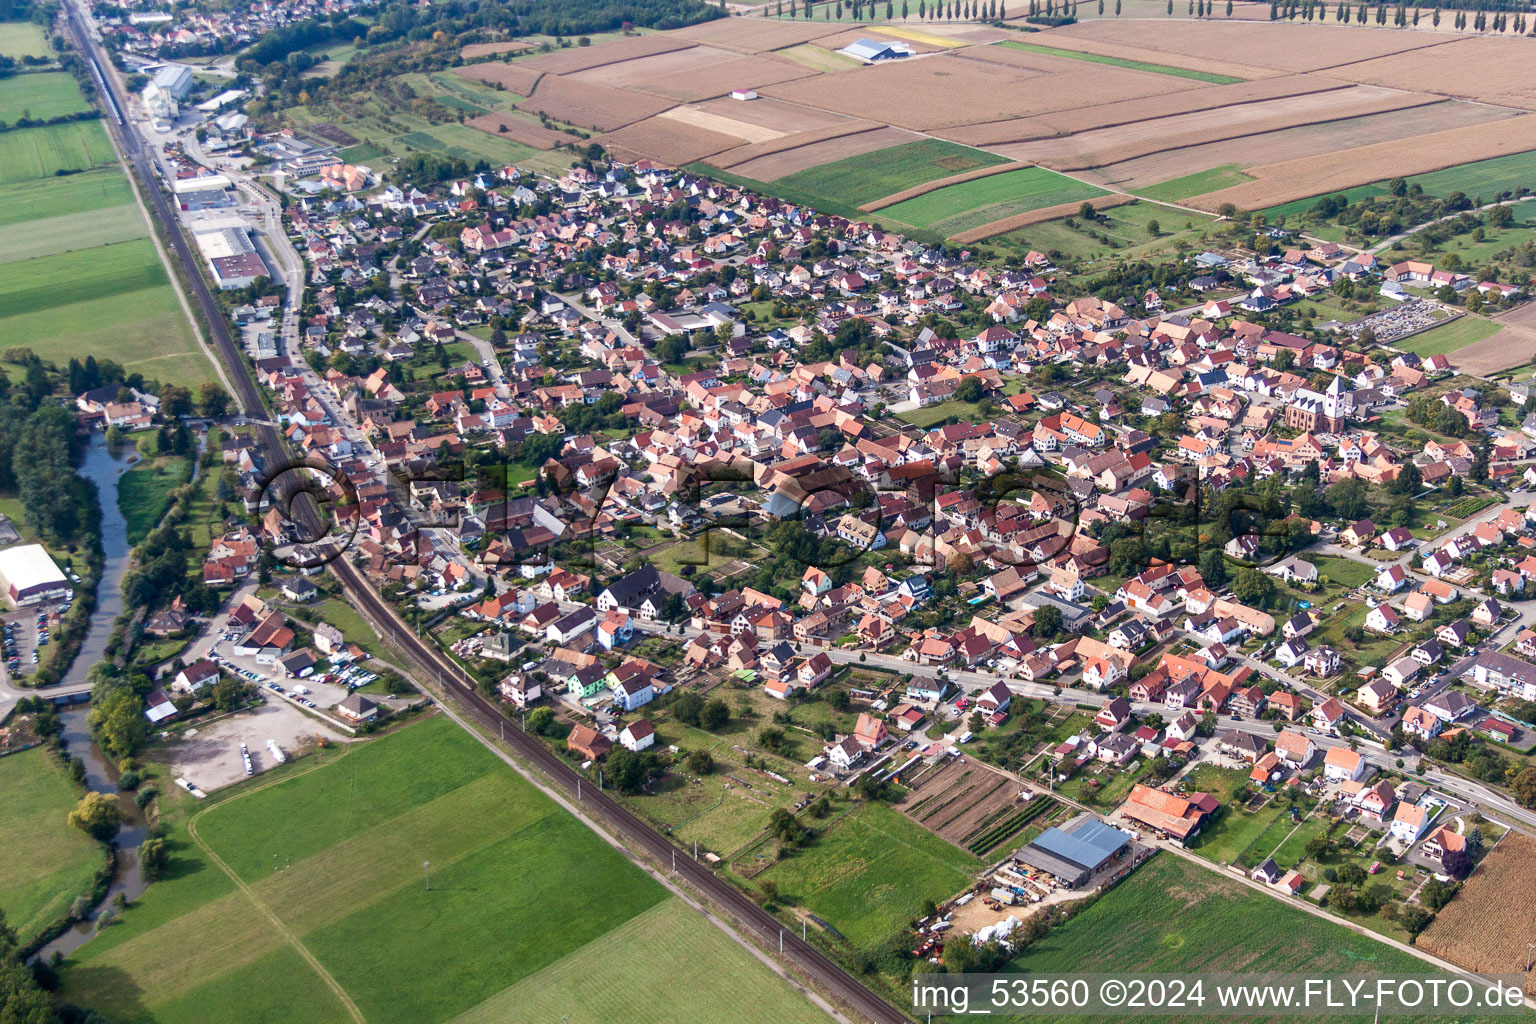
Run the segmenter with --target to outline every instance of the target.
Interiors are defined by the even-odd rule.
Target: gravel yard
[[[193,728],[170,748],[170,762],[175,776],[183,777],[207,793],[246,779],[239,749],[240,742],[246,742],[256,774],[269,769],[276,763],[266,745],[270,738],[290,757],[313,747],[319,735],[333,742],[347,741],[348,737],[329,727],[290,704],[274,697],[266,705],[224,717],[207,725]]]

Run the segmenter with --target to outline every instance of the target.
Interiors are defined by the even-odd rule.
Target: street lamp
[[[430,892],[430,861],[424,861],[423,866],[425,874],[426,884],[426,890]]]

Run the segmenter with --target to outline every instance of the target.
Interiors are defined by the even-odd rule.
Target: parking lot
[[[11,677],[24,677],[35,671],[40,659],[40,650],[52,641],[47,623],[53,611],[67,611],[70,605],[66,602],[61,605],[51,603],[19,609],[0,616],[3,627],[3,650],[6,669]]]
[[[288,758],[312,750],[322,735],[332,742],[344,742],[351,739],[275,696],[262,706],[225,717],[208,725],[191,729],[169,748],[170,762],[175,776],[184,778],[207,793],[247,778],[239,747],[244,742],[250,755],[254,775],[275,767],[277,761],[268,749],[267,740],[273,740]]]

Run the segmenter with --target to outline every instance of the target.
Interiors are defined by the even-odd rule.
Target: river
[[[101,532],[104,557],[102,577],[97,592],[97,602],[76,657],[59,688],[88,688],[90,668],[104,659],[115,620],[123,610],[122,581],[131,554],[126,538],[126,522],[118,505],[118,482],[128,463],[116,457],[101,435],[94,435],[78,472],[96,484],[101,510]],[[147,821],[128,793],[120,793],[117,786],[118,771],[93,744],[87,723],[88,709],[83,703],[62,711],[63,735],[69,754],[85,763],[87,788],[116,796],[122,811],[122,824],[114,843],[117,849],[116,869],[107,897],[82,920],[40,950],[38,956],[50,960],[55,952],[67,955],[93,936],[100,913],[112,909],[112,901],[119,892],[129,901],[139,898],[145,887],[138,864],[138,848],[146,836]]]
[[[129,561],[130,549],[127,540],[127,525],[118,503],[118,482],[123,471],[129,467],[126,460],[117,458],[100,434],[94,434],[78,472],[96,485],[101,509],[101,535],[104,555],[102,577],[97,589],[97,600],[78,653],[59,685],[63,688],[78,689],[88,687],[90,668],[104,659],[115,620],[124,608],[121,584]]]

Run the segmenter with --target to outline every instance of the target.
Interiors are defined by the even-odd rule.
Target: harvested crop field
[[[470,44],[461,48],[460,57],[467,60],[506,53],[513,53],[522,52],[533,48],[533,44],[526,41],[515,40],[500,42]]]
[[[1246,104],[1273,102],[1283,98],[1304,94],[1320,95],[1332,90],[1349,88],[1351,83],[1306,76],[1288,76],[1264,81],[1200,88],[1157,96],[1094,105],[1028,117],[935,130],[936,135],[969,145],[988,145],[1032,140],[1123,125],[1133,125],[1144,120],[1218,109],[1235,110]]]
[[[1051,84],[1033,72],[942,54],[918,60],[900,61],[844,72],[832,78],[820,77],[770,86],[761,91],[773,97],[921,131],[969,120],[985,120],[1016,116],[1035,104],[1034,91]]]
[[[1343,27],[1279,23],[1269,24],[1179,20],[1096,21],[1085,22],[1053,30],[1048,35],[1054,45],[1069,46],[1069,38],[1091,43],[1096,41],[1133,48],[1145,59],[1155,59],[1154,53],[1178,54],[1195,63],[1211,54],[1220,54],[1223,61],[1290,72],[1322,70],[1403,51],[1442,45],[1454,38],[1439,34],[1350,30]]]
[[[1244,80],[1268,78],[1277,75],[1276,69],[1231,62],[1209,55],[1190,59],[1174,58],[1176,64],[1165,64],[1157,68],[1158,73],[1215,81],[1225,78]],[[1095,41],[1090,41],[1052,34],[1047,37],[1052,45],[1048,48],[1060,51],[1075,51],[1084,55],[1080,59],[1098,59],[1106,62],[1125,61],[1131,66],[1153,63],[1147,60],[1147,52],[1142,48]],[[1023,42],[1010,38],[1003,42],[1011,48],[1030,49],[1038,44]]]
[[[714,65],[740,59],[740,55],[727,50],[701,46],[691,46],[685,49],[676,49],[619,61],[608,62],[585,70],[565,73],[573,79],[605,86],[627,88],[648,86],[659,79],[687,71],[708,69]]]
[[[631,90],[625,90],[583,82],[556,75],[545,75],[539,82],[532,97],[523,105],[528,109],[542,112],[555,119],[578,127],[612,131],[654,115],[673,105],[672,101]]]
[[[492,85],[498,85],[520,96],[528,96],[532,94],[542,76],[541,72],[523,63],[516,64],[498,63],[485,63],[453,69],[454,73],[464,78]]]
[[[504,139],[542,150],[549,150],[560,144],[579,141],[576,136],[548,129],[531,119],[514,114],[490,113],[466,122],[472,127]]]
[[[698,101],[725,96],[735,89],[743,88],[759,89],[768,85],[813,77],[817,73],[808,68],[769,56],[741,56],[731,55],[732,59],[657,77],[635,86],[650,92],[684,101]]]
[[[745,102],[726,98],[720,98],[697,104],[697,108],[735,121],[756,125],[773,130],[781,135],[825,129],[835,125],[840,126],[856,123],[846,116],[816,109],[765,98]]]
[[[1043,208],[1052,208],[1102,196],[1102,190],[1040,167],[1025,167],[989,177],[983,177],[950,186],[889,206],[882,211],[884,216],[947,236],[956,235]]]
[[[670,36],[712,46],[717,46],[750,54],[762,53],[802,43],[830,34],[831,28],[827,24],[804,21],[723,18],[672,31]]]
[[[738,149],[722,155],[722,160],[736,160],[722,165],[736,174],[764,181],[772,181],[829,163],[875,152],[915,141],[918,137],[901,129],[872,126],[870,122],[856,121],[847,126],[836,126],[825,131],[825,137],[802,144],[797,141],[803,136],[791,136],[755,147],[773,151],[743,160],[736,156]],[[803,133],[807,135],[823,135],[823,133]]]
[[[1527,114],[1490,123],[1468,125],[1437,132],[1336,150],[1243,168],[1257,180],[1199,197],[1190,204],[1212,211],[1223,202],[1231,202],[1244,209],[1257,209],[1392,177],[1424,173],[1467,162],[1536,149],[1536,114]],[[1451,104],[1437,104],[1422,111],[1433,111]],[[1411,119],[1415,114],[1382,116]],[[1498,110],[1466,104],[1467,109]],[[1340,124],[1346,130],[1359,122]],[[1205,161],[1205,166],[1228,161]]]
[[[1528,942],[1536,942],[1536,918],[1529,910],[1536,901],[1536,874],[1528,869],[1536,853],[1536,839],[1511,832],[1488,854],[1452,900],[1415,941],[1420,948],[1469,970],[1492,973],[1523,972]],[[1528,974],[1525,988],[1528,996],[1536,991]]]
[[[1329,159],[1341,152],[1378,143],[1389,143],[1519,116],[1519,110],[1449,100],[1406,111],[1369,115],[1342,122],[1332,122],[1289,129],[1166,152],[1107,166],[1084,174],[1114,187],[1139,188],[1212,167],[1233,164],[1246,171],[1257,165],[1316,158]],[[1317,194],[1313,187],[1306,194]]]
[[[977,242],[1013,231],[1034,224],[1041,223],[1077,214],[1082,202],[1072,201],[1053,206],[1038,208],[954,234],[952,240],[959,243]],[[1089,200],[1094,208],[1099,211],[1137,201],[1132,195],[1110,194]]]
[[[1536,59],[1536,44],[1524,39],[1476,37],[1457,39],[1442,46],[1410,51],[1335,70],[1337,75],[1361,82],[1536,109],[1536,81],[1531,74],[1532,61]]]
[[[1527,302],[1513,310],[1493,318],[1502,328],[1498,333],[1457,350],[1451,361],[1459,370],[1476,375],[1487,375],[1496,371],[1536,361],[1536,304]]]
[[[695,41],[667,33],[636,36],[585,47],[574,47],[530,58],[525,61],[528,65],[552,74],[568,74],[604,65],[688,48],[697,45]]]
[[[1031,141],[996,147],[996,151],[1016,159],[1034,162],[1065,171],[1099,167],[1162,152],[1332,121],[1337,121],[1441,102],[1437,97],[1365,86],[1359,86],[1321,93],[1304,94],[1232,107],[1203,110],[1087,132],[1061,138]]]
[[[598,141],[619,159],[629,163],[642,157],[672,166],[683,166],[740,144],[740,138],[696,126],[683,119],[662,115],[641,121],[600,137]]]
[[[774,51],[774,56],[797,64],[815,71],[829,73],[848,70],[861,66],[861,62],[842,54],[820,48],[812,43],[805,43]]]
[[[657,117],[677,120],[686,125],[716,133],[738,140],[733,146],[742,141],[753,143],[767,142],[783,137],[786,133],[729,117],[724,114],[707,111],[695,106],[680,106],[664,112]]]

